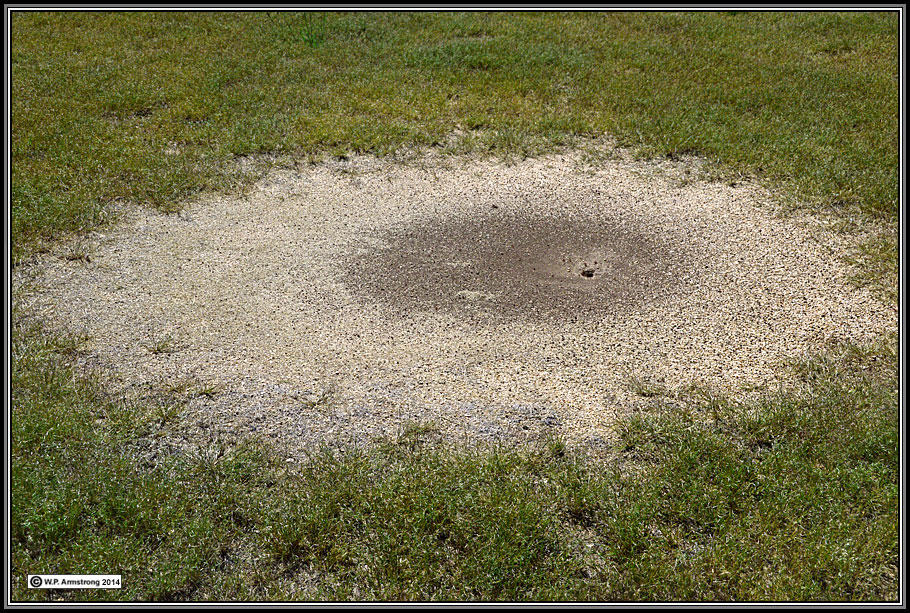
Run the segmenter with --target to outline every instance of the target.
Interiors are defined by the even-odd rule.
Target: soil
[[[345,268],[345,281],[363,302],[377,301],[398,312],[418,311],[431,312],[442,311],[478,325],[507,321],[561,322],[571,318],[581,322],[619,316],[638,303],[657,299],[664,293],[682,291],[676,282],[693,268],[687,252],[667,238],[637,227],[629,227],[597,210],[576,218],[565,214],[543,215],[503,204],[490,213],[469,218],[435,219],[400,230],[381,233],[377,238],[384,247],[357,256]]]

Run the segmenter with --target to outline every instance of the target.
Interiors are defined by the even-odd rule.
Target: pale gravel
[[[14,270],[14,291],[24,308],[53,328],[86,333],[93,361],[111,368],[111,384],[119,393],[189,382],[216,390],[215,396],[194,395],[179,416],[179,436],[266,437],[294,455],[324,443],[365,443],[400,432],[407,422],[432,423],[443,439],[512,442],[558,434],[574,445],[599,446],[612,437],[616,418],[636,406],[633,380],[659,381],[671,389],[697,383],[736,396],[786,382],[785,362],[818,351],[834,340],[868,341],[897,326],[897,312],[848,282],[850,271],[837,256],[844,240],[809,216],[780,216],[771,196],[755,184],[702,181],[699,160],[647,162],[606,147],[604,156],[565,152],[508,164],[498,160],[448,156],[429,149],[404,160],[365,156],[313,165],[295,161],[274,170],[243,196],[206,196],[174,215],[128,206],[115,229],[93,235],[89,262],[49,255]],[[503,225],[463,261],[438,261],[420,237],[481,225],[501,214],[517,226],[576,223],[640,238],[645,246],[636,265],[590,292],[574,275],[548,284],[538,303],[520,287],[542,280],[519,268],[500,293],[489,278],[472,287],[459,277],[446,287],[446,266],[484,269],[483,253],[509,232]],[[414,238],[413,250],[425,249],[428,268],[399,266],[402,236]],[[426,292],[395,300],[406,275],[437,274]],[[626,283],[633,289],[613,295],[609,283]],[[150,348],[168,339],[171,352],[154,353]]]

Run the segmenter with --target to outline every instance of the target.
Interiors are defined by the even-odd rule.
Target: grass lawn
[[[106,396],[102,381],[76,374],[79,339],[50,335],[18,315],[14,307],[11,335],[11,599],[220,600],[896,600],[899,589],[899,365],[896,333],[869,346],[841,346],[794,366],[799,384],[748,406],[696,394],[653,397],[652,409],[623,420],[615,460],[607,465],[568,452],[559,440],[525,451],[439,449],[424,442],[418,425],[373,450],[321,455],[304,465],[286,465],[260,444],[214,447],[207,453],[147,463],[136,449],[166,426],[162,408]],[[283,154],[314,159],[357,151],[384,155],[404,146],[437,145],[447,151],[523,157],[571,145],[578,138],[607,134],[644,156],[702,155],[721,178],[757,177],[786,203],[830,215],[843,232],[865,237],[850,257],[857,265],[856,283],[873,286],[886,301],[897,301],[899,190],[899,13],[275,13],[13,12],[11,16],[11,267],[69,237],[110,222],[110,204],[121,199],[171,211],[199,191],[237,189],[257,177],[234,162],[253,153]],[[25,588],[26,573],[122,573],[123,590],[55,592]]]

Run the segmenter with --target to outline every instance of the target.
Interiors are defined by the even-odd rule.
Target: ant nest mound
[[[572,152],[507,164],[489,159],[445,157],[428,152],[404,161],[361,156],[342,162],[278,167],[245,194],[202,198],[177,215],[130,208],[114,231],[94,236],[90,257],[76,259],[51,255],[14,271],[18,302],[52,327],[88,334],[86,350],[95,363],[106,364],[124,389],[147,389],[183,381],[217,393],[191,395],[173,430],[188,440],[195,434],[263,437],[300,450],[327,442],[365,443],[400,432],[406,423],[424,423],[423,431],[474,441],[505,442],[558,434],[571,443],[597,445],[610,438],[615,418],[637,405],[636,381],[658,381],[668,389],[698,383],[736,395],[750,388],[776,384],[788,375],[782,365],[837,340],[868,341],[896,327],[896,310],[849,283],[850,270],[824,246],[828,234],[813,219],[776,216],[769,196],[755,185],[698,181],[696,160],[647,163],[615,151],[593,166]],[[168,351],[150,351],[166,338]]]

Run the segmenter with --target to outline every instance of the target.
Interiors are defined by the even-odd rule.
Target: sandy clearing
[[[131,208],[114,231],[96,236],[90,262],[48,257],[17,271],[14,287],[25,306],[53,327],[84,332],[98,361],[112,367],[122,389],[167,385],[190,379],[219,390],[215,397],[196,396],[181,414],[181,431],[231,436],[262,435],[296,451],[323,442],[366,442],[379,435],[394,434],[406,421],[432,422],[444,436],[490,441],[519,440],[552,432],[580,444],[598,445],[610,437],[615,417],[633,407],[632,378],[659,380],[672,387],[698,382],[733,393],[778,382],[781,362],[820,348],[832,340],[868,340],[896,326],[896,311],[847,283],[847,269],[824,247],[826,233],[812,220],[775,217],[768,195],[752,184],[728,185],[697,180],[697,161],[649,163],[618,154],[587,167],[580,152],[556,154],[513,164],[427,153],[406,163],[363,156],[346,161],[275,169],[245,196],[211,197],[195,202],[178,216]],[[18,291],[27,278],[35,283],[35,291]],[[325,390],[330,402],[313,402]]]

